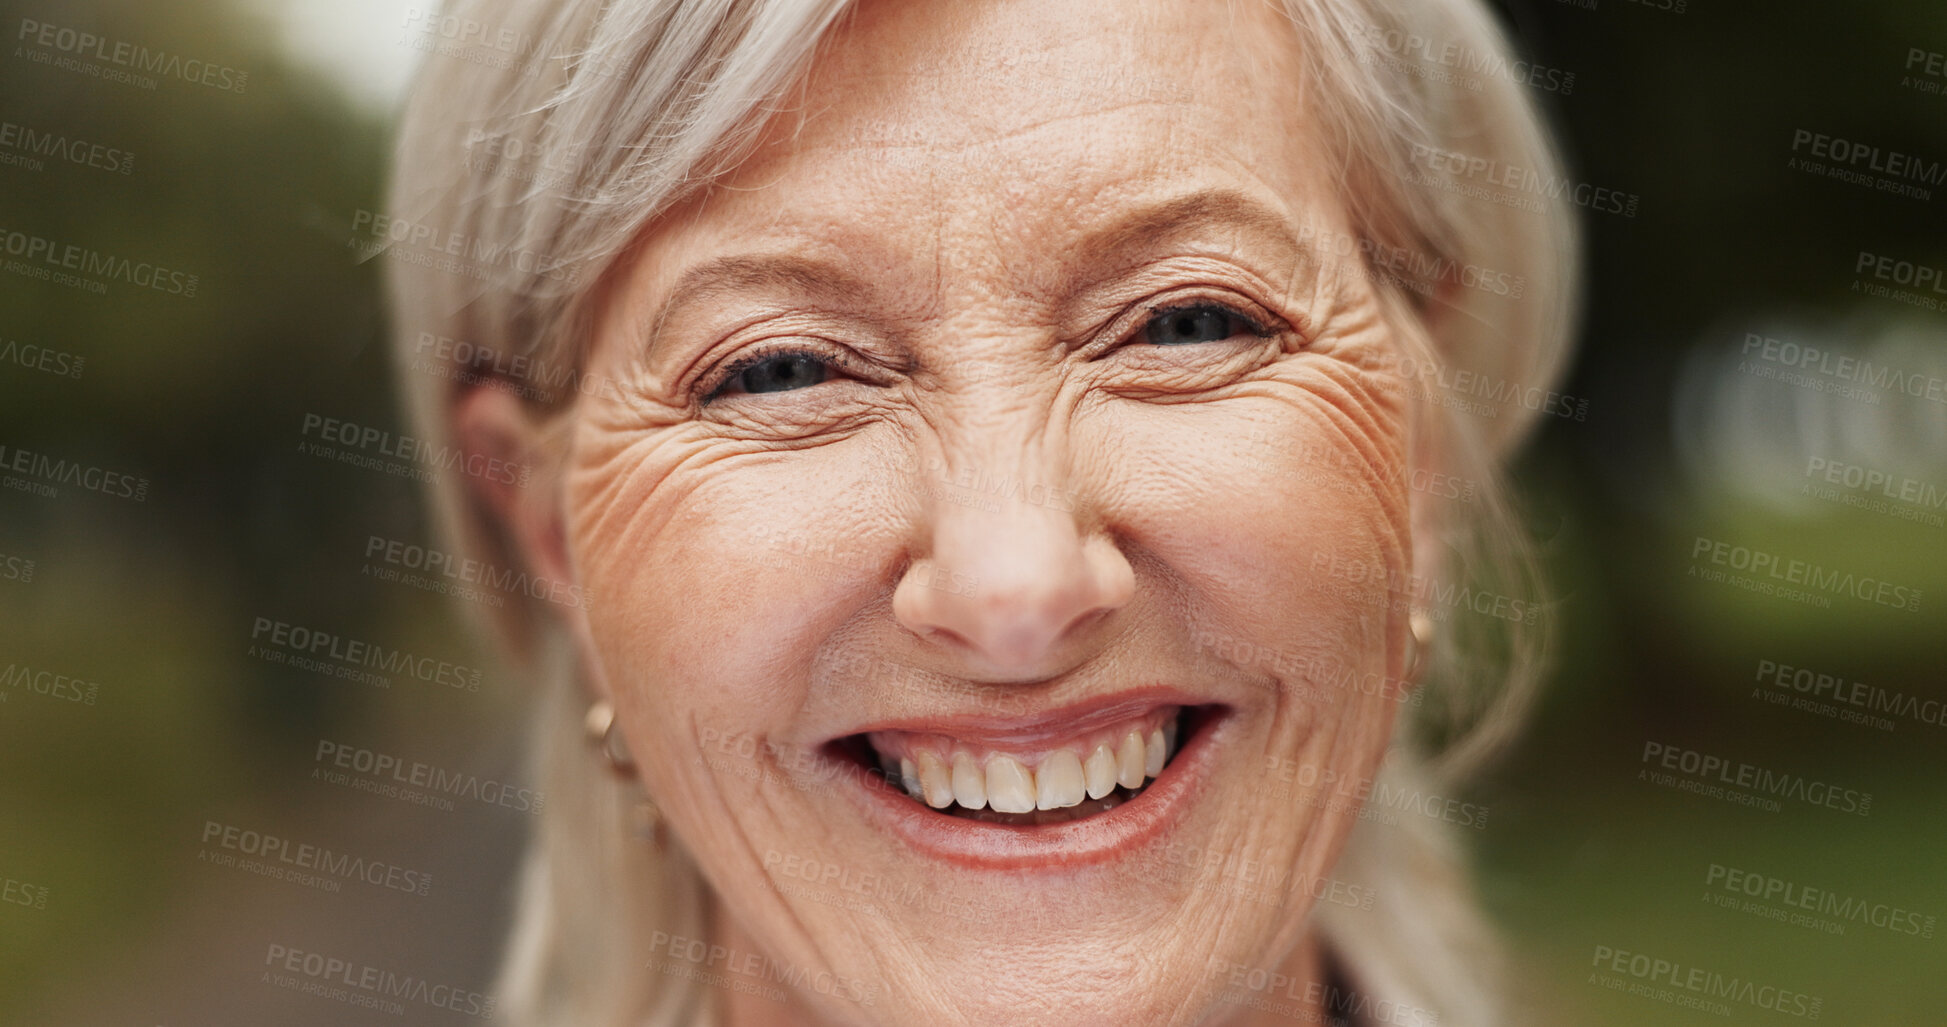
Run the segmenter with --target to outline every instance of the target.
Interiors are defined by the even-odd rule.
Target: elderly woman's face
[[[1407,407],[1398,381],[1378,371],[1398,343],[1366,281],[1309,254],[1308,241],[1347,231],[1345,201],[1297,85],[1298,38],[1267,3],[1065,0],[1060,3],[869,3],[836,35],[801,98],[736,173],[658,223],[605,302],[589,371],[630,383],[577,409],[565,496],[568,549],[592,598],[587,635],[649,789],[723,901],[728,936],[807,976],[790,1000],[823,1020],[909,1024],[977,1022],[1187,1023],[1236,1015],[1220,998],[1236,966],[1275,966],[1293,950],[1357,810],[1346,801],[1384,753],[1397,698],[1335,683],[1398,677],[1406,618],[1372,576],[1408,568]]]

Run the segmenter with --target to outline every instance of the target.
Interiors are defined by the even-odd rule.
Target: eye
[[[714,383],[702,390],[704,404],[740,392],[752,394],[798,390],[822,383],[831,377],[834,365],[824,356],[808,349],[796,348],[757,353],[734,361],[710,380]]]
[[[1167,346],[1201,342],[1219,341],[1243,334],[1265,337],[1272,333],[1252,319],[1222,304],[1206,301],[1183,305],[1153,309],[1151,318],[1144,325],[1142,335],[1144,340],[1154,345]]]

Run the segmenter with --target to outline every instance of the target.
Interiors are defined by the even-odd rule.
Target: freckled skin
[[[591,370],[628,381],[621,394],[582,397],[575,411],[561,499],[574,571],[597,599],[585,613],[599,687],[611,692],[646,785],[720,897],[719,940],[867,988],[871,1005],[788,987],[789,1005],[725,992],[734,1023],[1121,1024],[1251,1023],[1251,1009],[1221,1000],[1231,963],[1279,969],[1304,982],[1317,968],[1302,922],[1354,819],[1310,788],[1271,789],[1265,766],[1320,766],[1348,782],[1375,772],[1397,704],[1217,659],[1200,634],[1398,676],[1405,621],[1375,586],[1330,579],[1314,558],[1409,567],[1405,462],[1409,412],[1399,383],[1377,370],[1399,342],[1368,285],[1267,232],[1201,227],[1113,263],[1077,249],[1078,237],[1139,204],[1209,187],[1254,197],[1289,225],[1347,232],[1345,206],[1296,83],[1297,36],[1266,4],[1199,0],[962,0],[891,4],[867,0],[748,162],[657,224],[622,270],[600,316]],[[1012,716],[1164,681],[1234,709],[1209,790],[1167,837],[1177,856],[1008,875],[935,863],[873,826],[833,788],[812,784],[803,754],[873,718],[978,712]],[[651,341],[645,328],[682,270],[713,256],[788,252],[841,263],[860,283],[841,294],[762,286],[683,306]],[[828,378],[801,388],[699,399],[707,373],[759,348],[790,343],[829,357]],[[1191,299],[1218,303],[1277,330],[1166,346],[1144,341],[1152,306]],[[873,897],[785,876],[775,864],[786,855],[875,881]],[[1264,902],[1265,887],[1197,861],[1208,853],[1241,853],[1289,871]],[[1299,455],[1324,448],[1344,454],[1321,469]],[[747,739],[744,758],[706,742]]]

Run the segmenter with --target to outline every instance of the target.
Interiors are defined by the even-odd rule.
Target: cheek
[[[1396,603],[1386,587],[1408,570],[1402,411],[1392,404],[1362,401],[1360,391],[1319,383],[1267,382],[1247,393],[1206,402],[1111,406],[1092,450],[1104,455],[1100,473],[1116,480],[1111,521],[1128,526],[1131,541],[1154,553],[1200,623],[1191,625],[1203,655],[1252,644],[1251,672],[1313,660],[1384,655],[1387,614]]]
[[[622,706],[642,706],[647,716],[631,718],[664,736],[690,731],[733,730],[761,737],[786,730],[806,699],[812,657],[858,603],[849,597],[871,579],[887,548],[869,549],[865,540],[888,521],[865,504],[863,445],[837,444],[787,452],[738,452],[735,443],[688,441],[674,435],[609,438],[590,428],[576,444],[581,458],[569,479],[567,495],[571,542],[581,578],[590,591],[589,624],[607,682]]]

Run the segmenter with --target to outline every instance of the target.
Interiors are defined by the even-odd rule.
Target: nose
[[[1088,627],[1129,602],[1134,590],[1133,569],[1109,534],[1083,527],[1072,503],[1053,490],[1039,489],[1040,502],[1030,501],[1036,490],[997,496],[967,494],[975,506],[936,499],[931,511],[930,552],[914,561],[897,586],[892,601],[894,615],[906,629],[999,675],[1036,679],[1057,674],[1072,660],[1073,648]]]

